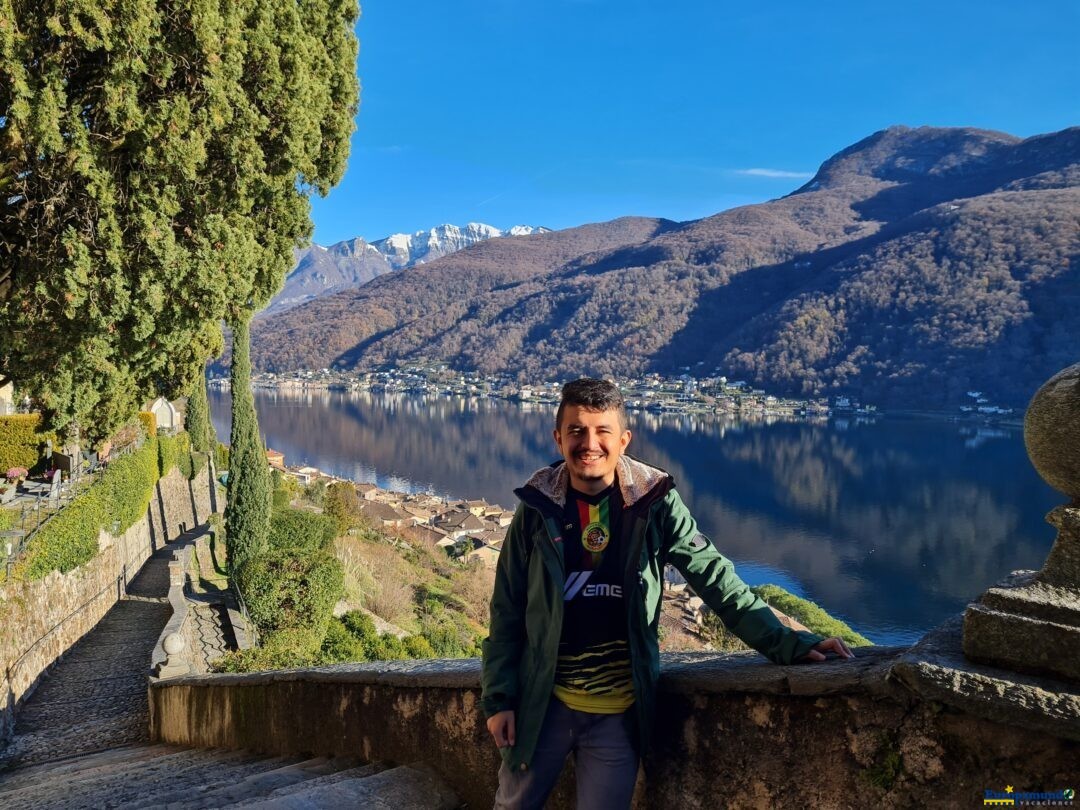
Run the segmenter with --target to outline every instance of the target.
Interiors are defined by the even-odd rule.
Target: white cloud
[[[808,179],[812,177],[813,173],[764,168],[737,169],[734,173],[742,175],[771,178],[790,179]]]

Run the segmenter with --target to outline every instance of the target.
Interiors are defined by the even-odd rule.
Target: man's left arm
[[[709,539],[699,531],[695,521],[676,490],[671,489],[660,506],[661,527],[668,560],[682,573],[694,591],[718,616],[732,633],[775,663],[788,664],[800,661],[825,661],[829,652],[843,658],[854,657],[840,638],[826,638],[811,632],[793,630],[782,625],[767,604],[753,593],[735,572],[733,564],[719,552]]]

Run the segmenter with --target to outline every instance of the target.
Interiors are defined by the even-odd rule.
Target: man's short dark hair
[[[620,427],[626,430],[627,422],[624,399],[618,387],[610,381],[592,378],[581,378],[565,384],[562,389],[560,402],[556,415],[556,430],[560,429],[563,413],[566,406],[578,406],[590,411],[600,412],[612,410],[617,411]]]

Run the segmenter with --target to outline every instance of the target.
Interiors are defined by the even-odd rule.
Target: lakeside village
[[[514,512],[482,500],[453,500],[430,493],[405,493],[381,488],[372,483],[351,481],[335,477],[310,466],[286,466],[284,454],[268,448],[266,453],[269,466],[302,485],[342,483],[353,485],[359,497],[360,513],[371,526],[399,534],[410,540],[434,545],[442,549],[452,558],[464,564],[477,563],[494,568]]]
[[[391,393],[427,397],[491,398],[523,403],[558,405],[562,383],[552,382],[521,384],[509,376],[485,375],[475,372],[457,372],[440,363],[412,365],[371,372],[346,372],[327,369],[280,374],[266,373],[252,375],[252,387],[283,392],[323,390],[353,392]],[[809,400],[775,397],[742,381],[729,381],[725,376],[694,377],[687,366],[677,377],[650,374],[635,378],[615,381],[623,392],[628,410],[678,414],[725,414],[742,418],[769,417],[826,417],[833,413],[878,414],[876,408],[842,396]],[[229,390],[229,378],[221,377],[209,380],[209,387],[219,390]]]
[[[724,376],[694,377],[686,366],[679,375],[669,376],[654,373],[628,379],[614,379],[624,394],[627,410],[667,414],[717,414],[749,421],[759,419],[792,418],[816,419],[849,415],[872,419],[883,414],[875,405],[861,403],[855,398],[844,395],[807,399],[777,397],[740,380],[733,381]],[[425,397],[490,398],[528,404],[555,405],[559,402],[561,382],[521,384],[509,376],[453,371],[444,363],[427,364],[419,363],[370,372],[350,372],[327,369],[296,371],[284,374],[264,373],[252,375],[252,388],[287,393],[323,391],[386,393]],[[1014,414],[1014,409],[994,404],[979,391],[968,391],[969,404],[960,405],[958,414],[935,414],[949,418],[977,419],[989,422],[1008,421]],[[211,389],[226,391],[230,388],[229,377],[212,377],[208,384]]]

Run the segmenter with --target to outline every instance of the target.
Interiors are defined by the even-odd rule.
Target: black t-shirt
[[[565,569],[564,614],[556,672],[554,694],[572,709],[595,713],[621,713],[634,702],[629,652],[627,613],[622,591],[623,579],[620,562],[620,546],[627,541],[623,517],[624,508],[620,490],[616,483],[592,496],[569,489],[564,517],[563,540]]]

